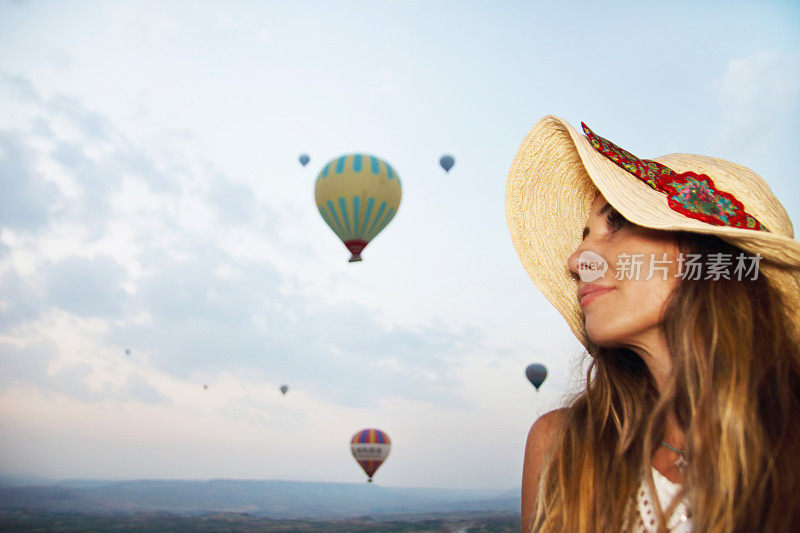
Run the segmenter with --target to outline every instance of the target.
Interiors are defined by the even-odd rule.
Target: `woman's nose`
[[[567,259],[567,268],[571,275],[575,280],[580,280],[578,268],[579,264],[579,258],[584,249],[584,243],[581,243],[575,250]]]

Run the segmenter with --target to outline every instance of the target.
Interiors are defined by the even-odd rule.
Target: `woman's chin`
[[[608,327],[604,327],[603,325],[593,324],[592,321],[588,321],[586,325],[586,333],[589,339],[596,345],[606,348],[612,348],[619,347],[622,343],[622,335]]]

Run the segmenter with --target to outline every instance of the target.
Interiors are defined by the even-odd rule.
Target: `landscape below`
[[[519,490],[497,491],[383,487],[377,484],[318,483],[314,482],[216,480],[200,481],[96,481],[74,480],[33,484],[5,483],[0,487],[0,523],[5,531],[26,531],[50,527],[58,530],[115,529],[145,531],[179,530],[278,531],[455,531],[461,532],[516,531],[519,527]]]

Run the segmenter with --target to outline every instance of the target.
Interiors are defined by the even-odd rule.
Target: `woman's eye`
[[[620,229],[625,226],[628,222],[617,210],[612,209],[607,216],[607,223],[612,232],[616,231]]]

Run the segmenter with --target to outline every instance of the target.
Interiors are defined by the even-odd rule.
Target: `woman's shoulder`
[[[538,478],[544,459],[553,445],[561,430],[566,413],[566,409],[557,409],[548,412],[537,419],[530,428],[527,439],[525,451],[525,469],[531,474]]]
[[[528,440],[526,448],[535,448],[544,451],[555,439],[563,426],[564,419],[566,415],[566,408],[560,408],[548,412],[538,418],[531,427],[528,434]]]
[[[545,460],[557,438],[561,430],[566,412],[566,409],[558,409],[545,413],[534,422],[529,431],[525,450],[521,496],[521,507],[523,531],[528,531],[532,523],[537,489]]]

